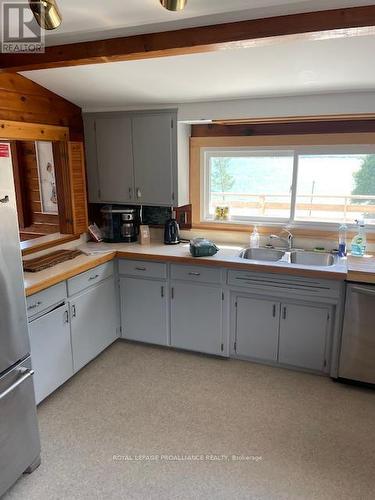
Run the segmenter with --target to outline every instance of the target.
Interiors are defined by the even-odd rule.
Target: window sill
[[[58,233],[54,233],[49,235],[39,237],[31,240],[27,240],[20,243],[22,255],[28,255],[34,253],[66,243],[79,239],[81,235],[70,235],[72,234],[65,235]]]

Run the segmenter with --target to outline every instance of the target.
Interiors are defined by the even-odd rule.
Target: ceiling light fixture
[[[160,0],[161,5],[168,10],[173,11],[177,11],[182,10],[186,7],[187,0]]]
[[[29,0],[30,8],[37,22],[42,28],[47,30],[51,30],[55,29],[59,27],[62,21],[62,17],[58,7],[55,0],[43,0],[37,1]]]

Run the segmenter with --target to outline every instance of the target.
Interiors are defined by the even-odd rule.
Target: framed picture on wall
[[[41,209],[42,213],[51,214],[58,214],[58,209],[56,187],[55,171],[53,153],[52,142],[48,141],[37,141],[35,144],[39,178]]]

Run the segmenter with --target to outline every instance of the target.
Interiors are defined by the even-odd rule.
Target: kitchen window
[[[215,148],[202,148],[201,153],[202,176],[201,205],[201,218],[204,222],[239,223],[289,224],[293,226],[324,226],[341,223],[354,224],[356,219],[365,218],[366,224],[375,224],[375,146],[356,146],[320,147],[276,148]]]

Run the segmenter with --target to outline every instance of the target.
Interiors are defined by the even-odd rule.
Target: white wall
[[[354,92],[350,93],[337,93],[297,96],[241,99],[224,101],[212,101],[177,104],[171,103],[167,105],[111,107],[95,106],[82,110],[86,112],[119,111],[150,109],[178,109],[178,120],[184,122],[194,122],[229,119],[302,116],[348,114],[375,113],[375,92]]]
[[[184,104],[179,104],[179,120],[184,121],[210,120],[273,117],[286,117],[293,116],[343,114],[375,113],[375,92],[344,93],[268,98],[247,99],[213,102],[204,102]]]

